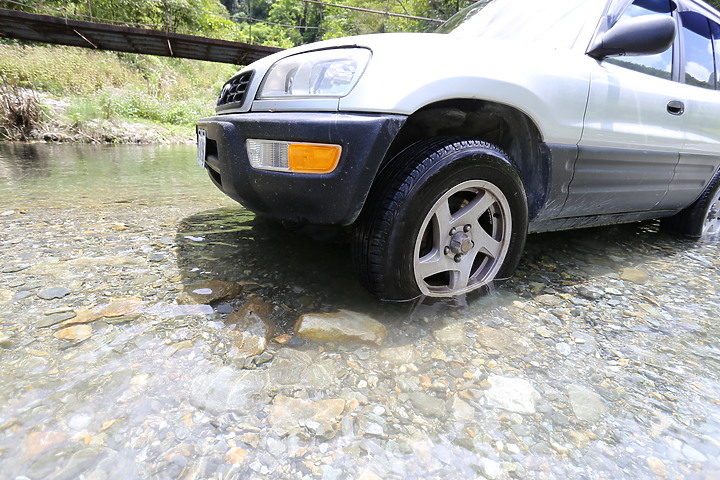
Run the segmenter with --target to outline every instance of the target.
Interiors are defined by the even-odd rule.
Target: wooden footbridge
[[[149,29],[82,21],[5,9],[0,9],[0,38],[9,38],[95,49],[184,58],[240,65],[246,65],[282,49],[277,48]]]

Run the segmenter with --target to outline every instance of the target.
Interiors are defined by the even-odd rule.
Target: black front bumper
[[[399,130],[406,120],[406,116],[326,113],[249,113],[221,115],[200,120],[196,127],[207,132],[205,165],[212,180],[224,193],[258,214],[289,221],[322,225],[349,225],[357,218],[384,157]],[[245,143],[247,138],[334,144],[342,145],[342,153],[337,168],[329,174],[304,174],[254,169],[249,163]]]

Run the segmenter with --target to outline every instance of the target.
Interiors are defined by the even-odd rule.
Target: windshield
[[[483,0],[460,11],[439,28],[436,32],[455,36],[498,39],[502,40],[563,42],[571,46],[587,21],[595,16],[591,13],[597,9],[598,0],[557,0],[549,1],[527,0]]]
[[[461,10],[454,15],[436,30],[436,33],[448,34],[459,27],[462,24],[469,22],[489,4],[494,0],[483,0],[469,6]]]

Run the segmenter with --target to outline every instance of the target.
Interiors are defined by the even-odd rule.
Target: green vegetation
[[[237,36],[237,26],[228,18],[227,11],[218,0],[85,0],[77,1],[55,0],[0,0],[0,8],[4,8],[85,20],[141,26],[179,32],[191,33],[232,39]]]
[[[44,139],[54,141],[119,142],[172,141],[193,140],[195,120],[213,113],[215,100],[223,84],[239,67],[206,62],[87,50],[78,48],[30,44],[0,39],[0,140]],[[38,0],[0,0],[0,7],[63,17],[159,29],[288,48],[300,44],[328,38],[365,33],[432,30],[438,25],[432,22],[381,15],[295,0]],[[435,18],[447,18],[470,0],[329,0],[333,3],[365,9]]]
[[[440,24],[424,20],[403,18],[315,3],[305,2],[301,0],[221,0],[233,19],[241,26],[241,40],[252,43],[265,43],[284,47],[337,37],[371,33],[433,30]],[[391,2],[386,0],[324,0],[325,3],[381,12],[444,20],[475,0],[396,0]]]
[[[476,0],[324,0],[325,5],[302,0],[80,0],[76,1],[54,0],[0,0],[0,7],[64,17],[146,27],[260,44],[287,47],[334,37],[370,33],[408,31],[432,31],[439,24],[424,20],[403,18],[363,11],[357,9],[435,19],[446,19],[457,11]],[[356,8],[353,10],[327,5],[332,4]]]
[[[0,44],[0,76],[3,86],[0,95],[0,139],[12,140],[39,139],[68,141],[111,142],[184,141],[192,138],[194,122],[199,118],[213,113],[215,100],[223,82],[237,70],[236,66],[188,60],[94,51],[70,47],[11,44]],[[31,119],[21,120],[24,111],[37,113]]]

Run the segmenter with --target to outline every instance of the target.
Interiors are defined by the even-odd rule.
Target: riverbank
[[[237,70],[236,66],[181,59],[174,59],[95,51],[67,47],[26,45],[11,42],[0,44],[0,141],[38,141],[64,143],[186,143],[194,141],[194,124],[197,119],[212,114],[216,97],[225,80]]]
[[[116,116],[105,118],[101,115],[91,113],[83,118],[77,118],[72,111],[72,104],[65,100],[54,98],[48,94],[27,89],[0,90],[0,139],[8,141],[34,141],[55,143],[128,144],[177,144],[194,142],[194,124],[175,125],[163,124],[140,118],[123,118]]]
[[[163,125],[140,119],[103,118],[95,115],[85,119],[72,119],[69,111],[71,107],[69,102],[53,98],[46,94],[27,89],[5,90],[0,93],[0,106],[4,107],[0,115],[0,138],[7,141],[34,141],[58,143],[108,143],[119,144],[188,143],[194,141],[192,125]]]

